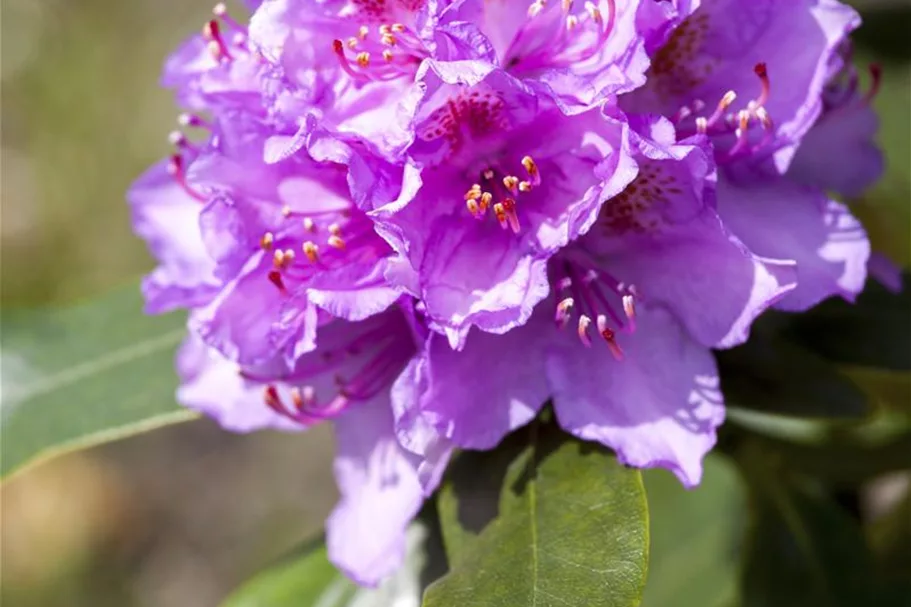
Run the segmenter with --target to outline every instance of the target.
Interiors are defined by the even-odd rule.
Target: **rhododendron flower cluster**
[[[871,139],[877,123],[869,107],[879,76],[861,78],[851,61],[849,34],[860,22],[853,9],[832,0],[267,0],[249,3],[249,22],[217,5],[210,20],[166,61],[163,80],[182,107],[171,156],[142,176],[128,193],[135,226],[160,263],[142,283],[149,313],[188,308],[190,333],[178,356],[179,400],[237,432],[271,427],[294,432],[328,420],[338,436],[335,472],[342,498],[326,524],[330,558],[361,584],[376,584],[401,564],[406,526],[438,484],[453,449],[490,449],[551,402],[557,423],[574,436],[606,445],[628,466],[669,468],[688,487],[695,486],[725,410],[712,350],[746,341],[752,321],[768,307],[800,312],[833,295],[852,300],[865,284],[870,248],[863,228],[836,196],[856,196],[878,176],[883,162]]]

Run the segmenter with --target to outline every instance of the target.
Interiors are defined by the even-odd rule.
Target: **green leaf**
[[[313,550],[289,559],[255,576],[233,593],[222,603],[222,607],[299,607],[313,605],[323,607],[345,607],[357,590],[356,585],[340,574],[328,560],[326,546],[322,545]]]
[[[868,413],[868,403],[865,395],[854,383],[839,371],[834,364],[795,344],[757,334],[748,343],[733,349],[717,352],[722,388],[728,402],[742,408],[802,418],[862,418]]]
[[[893,294],[875,281],[869,281],[864,291],[853,305],[835,298],[826,301],[809,312],[795,317],[788,330],[789,335],[827,359],[840,363],[904,371],[911,369],[911,274],[904,272],[903,277],[904,290],[898,294]]]
[[[408,529],[406,559],[401,569],[375,589],[359,587],[342,575],[328,560],[326,547],[322,544],[306,547],[293,556],[255,576],[234,592],[222,603],[222,607],[388,607],[394,605],[418,605],[425,582],[425,576],[439,564],[435,560],[438,540],[424,522],[418,521]]]
[[[727,607],[736,596],[736,587],[739,570],[737,557],[742,533],[745,493],[742,481],[727,460],[717,455],[711,455],[706,459],[703,479],[697,490],[687,491],[671,474],[661,470],[648,470],[643,473],[648,496],[651,541],[648,577],[642,603],[643,607]]]
[[[791,482],[774,467],[754,464],[750,477],[754,500],[752,510],[754,517],[748,539],[742,586],[742,607],[852,607],[877,603],[872,598],[877,590],[870,554],[858,524],[827,497]]]
[[[808,443],[795,442],[787,438],[779,438],[742,430],[729,425],[724,429],[725,440],[732,445],[734,454],[743,459],[742,453],[746,450],[753,454],[748,457],[766,460],[786,466],[789,471],[819,480],[836,487],[848,487],[862,483],[882,474],[911,469],[911,429],[902,427],[887,419],[877,428],[867,427],[866,437],[858,428],[850,432],[835,432],[821,433],[815,442]],[[726,445],[721,448],[732,449]]]
[[[887,591],[893,593],[896,599],[900,598],[911,606],[911,578],[908,574],[911,569],[911,493],[907,493],[904,498],[887,513],[876,520],[868,527],[868,536],[876,558],[877,570]],[[886,605],[899,605],[903,603],[896,602],[882,603]],[[896,479],[900,484],[902,479]]]
[[[141,297],[135,287],[119,290],[98,300],[67,309],[24,312],[5,311],[0,327],[3,337],[2,356],[2,458],[0,472],[5,475],[32,460],[118,438],[164,425],[195,418],[193,414],[177,406],[173,395],[177,382],[173,362],[174,351],[184,332],[181,315],[150,317],[143,314]]]
[[[639,605],[647,567],[648,549],[648,512],[640,472],[621,466],[606,449],[566,437],[554,426],[535,423],[528,429],[515,434],[495,451],[461,453],[452,464],[439,499],[440,520],[450,562],[450,572],[426,589],[424,607],[457,607],[470,604],[491,607],[524,605],[551,606],[619,607]]]

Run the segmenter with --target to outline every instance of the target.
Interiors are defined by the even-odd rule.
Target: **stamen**
[[[309,232],[315,232],[316,228],[315,223],[312,218],[308,217],[304,217],[302,222],[305,230]]]
[[[207,202],[207,198],[189,185],[186,180],[183,158],[180,154],[174,154],[169,159],[167,166],[167,170],[181,188],[187,195],[196,200],[203,203]]]
[[[518,178],[512,175],[508,175],[503,178],[503,184],[506,189],[515,196],[519,195],[518,194],[518,185],[519,181]]]
[[[341,234],[341,228],[339,224],[335,223],[328,225],[328,230],[330,234],[336,236],[340,236]]]
[[[267,232],[261,237],[260,244],[261,248],[265,250],[270,250],[273,245],[274,241],[274,236],[271,232]]]
[[[579,338],[585,346],[590,347],[591,345],[591,341],[588,335],[588,329],[592,322],[590,318],[587,315],[583,314],[579,316],[577,332]]]
[[[594,22],[600,26],[603,20],[600,10],[590,1],[585,3],[585,8],[591,18]]]
[[[327,243],[334,248],[341,250],[345,250],[346,244],[344,240],[340,237],[336,235],[333,235],[328,238]]]
[[[311,241],[307,241],[303,243],[302,248],[303,252],[311,263],[317,263],[319,259],[319,252],[318,245]]]
[[[634,295],[629,294],[622,297],[622,304],[626,318],[627,318],[628,322],[629,331],[634,333],[636,325],[635,322],[636,317],[635,300]]]
[[[295,255],[293,250],[289,249],[281,250],[274,250],[273,259],[273,265],[278,269],[284,269],[293,263]]]
[[[536,186],[540,185],[541,181],[539,170],[534,160],[529,156],[524,156],[521,161],[524,168],[528,174],[532,185]]]
[[[208,21],[203,27],[202,34],[205,39],[209,41],[208,47],[210,52],[217,61],[224,59],[231,61],[233,58],[226,45],[221,34],[219,23],[214,19]]]
[[[561,329],[566,326],[570,318],[572,309],[574,305],[574,301],[572,297],[567,297],[558,302],[556,309],[555,320]]]

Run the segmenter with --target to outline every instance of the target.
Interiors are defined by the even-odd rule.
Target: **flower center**
[[[289,387],[280,388],[273,378],[258,377],[255,373],[241,369],[240,374],[249,380],[266,382],[263,394],[264,403],[275,412],[304,425],[310,425],[337,415],[354,403],[367,401],[389,388],[404,368],[415,350],[410,331],[401,312],[392,311],[354,325],[361,329],[361,333],[341,346],[325,348],[308,358],[318,360],[309,364],[300,364],[292,372],[276,380]],[[335,392],[328,398],[321,400],[317,390],[311,383],[316,377],[334,372]]]
[[[424,0],[356,0],[339,15],[351,19],[358,23],[355,34],[344,40],[338,39],[333,40],[333,50],[343,70],[356,81],[387,81],[414,74],[423,59],[429,55],[424,43],[411,25],[415,22],[415,14],[424,7]]]
[[[545,0],[535,0],[528,8],[528,17],[516,34],[506,53],[503,64],[507,69],[524,70],[572,66],[592,58],[602,50],[612,31],[616,20],[616,0],[605,0],[607,18],[597,4],[590,1],[584,2],[582,10],[577,10],[574,0],[561,0],[557,2]]]
[[[760,93],[753,99],[749,100],[745,107],[735,112],[728,110],[737,98],[737,93],[732,90],[727,91],[718,102],[713,112],[708,116],[700,115],[706,104],[698,99],[680,108],[672,118],[680,137],[686,137],[696,133],[718,136],[733,134],[735,142],[726,153],[717,160],[722,161],[753,154],[767,146],[774,137],[774,123],[765,107],[771,95],[771,84],[765,63],[759,63],[754,66],[754,71],[760,82]],[[751,143],[751,129],[758,125],[762,134],[758,142]]]
[[[639,296],[635,286],[623,284],[606,272],[576,261],[565,259],[557,262],[554,268],[555,284],[559,299],[555,311],[555,321],[560,329],[565,328],[575,316],[579,340],[587,347],[592,347],[590,333],[593,323],[598,334],[607,345],[615,359],[622,360],[625,355],[617,341],[617,334],[635,332],[636,302]],[[618,298],[622,315],[615,310]]]
[[[472,185],[464,196],[467,208],[474,218],[482,221],[490,208],[503,230],[509,228],[515,233],[519,232],[520,226],[516,201],[519,196],[527,193],[541,184],[541,176],[537,165],[530,156],[524,156],[521,161],[527,179],[520,180],[515,174],[502,174],[494,168],[489,167],[481,171],[479,182]]]
[[[289,291],[288,284],[300,284],[308,281],[320,273],[333,270],[352,263],[369,262],[387,254],[389,246],[373,231],[371,221],[362,213],[349,208],[318,211],[298,211],[286,206],[281,209],[285,221],[273,232],[265,232],[260,239],[260,247],[265,251],[272,253],[272,269],[268,271],[267,278],[285,296]]]

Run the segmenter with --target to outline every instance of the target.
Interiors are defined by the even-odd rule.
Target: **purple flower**
[[[248,39],[247,28],[232,17],[223,3],[218,3],[213,10],[213,18],[202,26],[202,33],[189,38],[166,61],[161,78],[162,86],[175,89],[178,103],[187,109],[202,110],[217,107],[249,107],[258,100],[265,67],[261,57],[251,46]]]
[[[178,119],[191,135],[172,133],[175,154],[140,177],[128,194],[135,227],[160,263],[142,285],[150,313],[188,307],[190,334],[178,357],[179,401],[239,433],[265,428],[295,431],[329,420],[339,440],[335,471],[342,499],[326,524],[330,558],[362,584],[375,585],[401,563],[405,528],[437,485],[452,448],[489,449],[552,402],[557,422],[570,434],[612,447],[626,465],[669,468],[688,488],[695,485],[725,412],[712,350],[745,342],[754,319],[770,306],[800,311],[833,294],[852,299],[864,285],[870,251],[863,228],[829,192],[855,197],[878,176],[883,162],[871,140],[876,127],[867,94],[859,91],[846,36],[859,22],[853,10],[832,0],[711,0],[559,2],[552,0],[266,0],[252,3],[249,29],[217,5],[212,20],[168,60],[163,78],[189,112]],[[874,258],[872,269],[891,279],[890,268]]]
[[[647,49],[663,36],[673,23],[679,23],[691,10],[689,3],[658,3],[651,1],[618,2],[614,0],[578,3],[569,1],[553,2],[542,0],[527,3],[504,0],[466,0],[458,5],[459,16],[473,25],[486,39],[491,51],[485,59],[501,67],[530,87],[552,96],[565,111],[574,113],[587,110],[610,96],[635,89],[645,83],[645,72],[649,64]],[[477,37],[475,30],[465,27],[463,31]]]
[[[400,441],[410,449],[422,453],[424,427],[429,425],[460,448],[488,449],[496,445],[505,434],[530,421],[548,398],[552,398],[558,421],[568,431],[584,439],[599,441],[615,449],[622,461],[635,466],[661,466],[673,470],[688,487],[699,483],[702,456],[714,445],[715,429],[723,419],[723,406],[711,347],[729,347],[745,341],[751,320],[795,286],[793,262],[755,257],[724,228],[715,210],[714,169],[710,148],[702,137],[678,143],[668,120],[635,121],[630,139],[639,175],[618,195],[604,202],[589,232],[551,258],[547,272],[554,295],[537,306],[529,321],[501,336],[475,332],[468,336],[463,352],[454,351],[437,335],[431,336],[409,380],[419,395],[401,391],[403,403],[394,399]]]
[[[404,556],[404,532],[426,497],[435,488],[451,451],[447,443],[435,436],[425,458],[402,449],[395,437],[390,399],[392,384],[416,353],[416,326],[408,320],[407,307],[396,306],[357,324],[338,320],[321,327],[319,350],[301,356],[291,368],[280,357],[256,366],[238,367],[194,337],[189,337],[178,356],[178,368],[183,382],[177,397],[183,404],[215,418],[227,429],[243,432],[264,428],[298,431],[327,420],[333,423],[338,448],[334,467],[341,498],[327,522],[327,538],[330,560],[360,584],[374,585],[398,568]]]
[[[127,194],[135,233],[146,240],[159,265],[152,273],[143,279],[142,292],[146,300],[146,312],[161,313],[181,307],[189,307],[206,304],[217,292],[220,283],[214,274],[215,266],[207,251],[198,227],[198,219],[205,199],[186,183],[184,171],[185,156],[178,154],[165,161],[154,165],[134,183]]]
[[[419,298],[432,326],[448,335],[453,346],[460,346],[471,325],[499,334],[525,322],[536,304],[548,294],[545,260],[591,226],[603,201],[623,188],[636,175],[625,150],[625,127],[621,118],[608,118],[598,110],[570,117],[501,70],[482,63],[470,62],[426,63],[419,76],[427,91],[415,118],[417,139],[408,150],[409,163],[422,170],[406,171],[402,197],[372,211],[379,230],[398,254],[387,272],[387,279]]]
[[[620,103],[627,111],[657,113],[673,118],[682,134],[704,132],[711,136],[719,159],[726,162],[748,156],[759,158],[771,157],[780,173],[786,168],[797,146],[822,111],[822,91],[830,73],[832,56],[848,32],[857,26],[859,19],[852,9],[833,0],[762,0],[746,3],[735,0],[710,0],[702,3],[673,33],[653,56],[645,86],[623,98]]]
[[[644,87],[620,99],[627,112],[658,112],[671,117],[679,131],[708,134],[720,169],[718,183],[718,208],[724,222],[756,255],[797,261],[798,287],[777,305],[787,310],[803,310],[834,294],[851,300],[864,285],[870,245],[862,228],[843,205],[829,199],[821,187],[837,186],[852,191],[867,185],[880,166],[876,154],[869,151],[870,116],[843,100],[854,92],[843,93],[838,83],[825,85],[848,68],[843,51],[847,33],[857,26],[858,18],[853,9],[829,0],[803,0],[799,2],[762,1],[744,5],[725,0],[704,3],[679,26],[655,55]],[[812,164],[841,153],[856,167],[836,185]],[[840,140],[843,150],[819,149],[819,145]],[[804,144],[809,146],[788,172],[795,151]],[[746,102],[738,98],[751,91],[755,91]],[[829,168],[843,161],[824,161]]]
[[[850,41],[846,40],[839,54],[834,57],[840,66],[823,92],[823,112],[803,140],[788,170],[788,176],[796,181],[851,198],[857,198],[880,177],[884,169],[883,155],[874,140],[879,124],[871,103],[878,91],[881,75],[879,66],[870,65],[871,82],[867,91],[861,90],[857,70],[852,63],[852,50]]]

